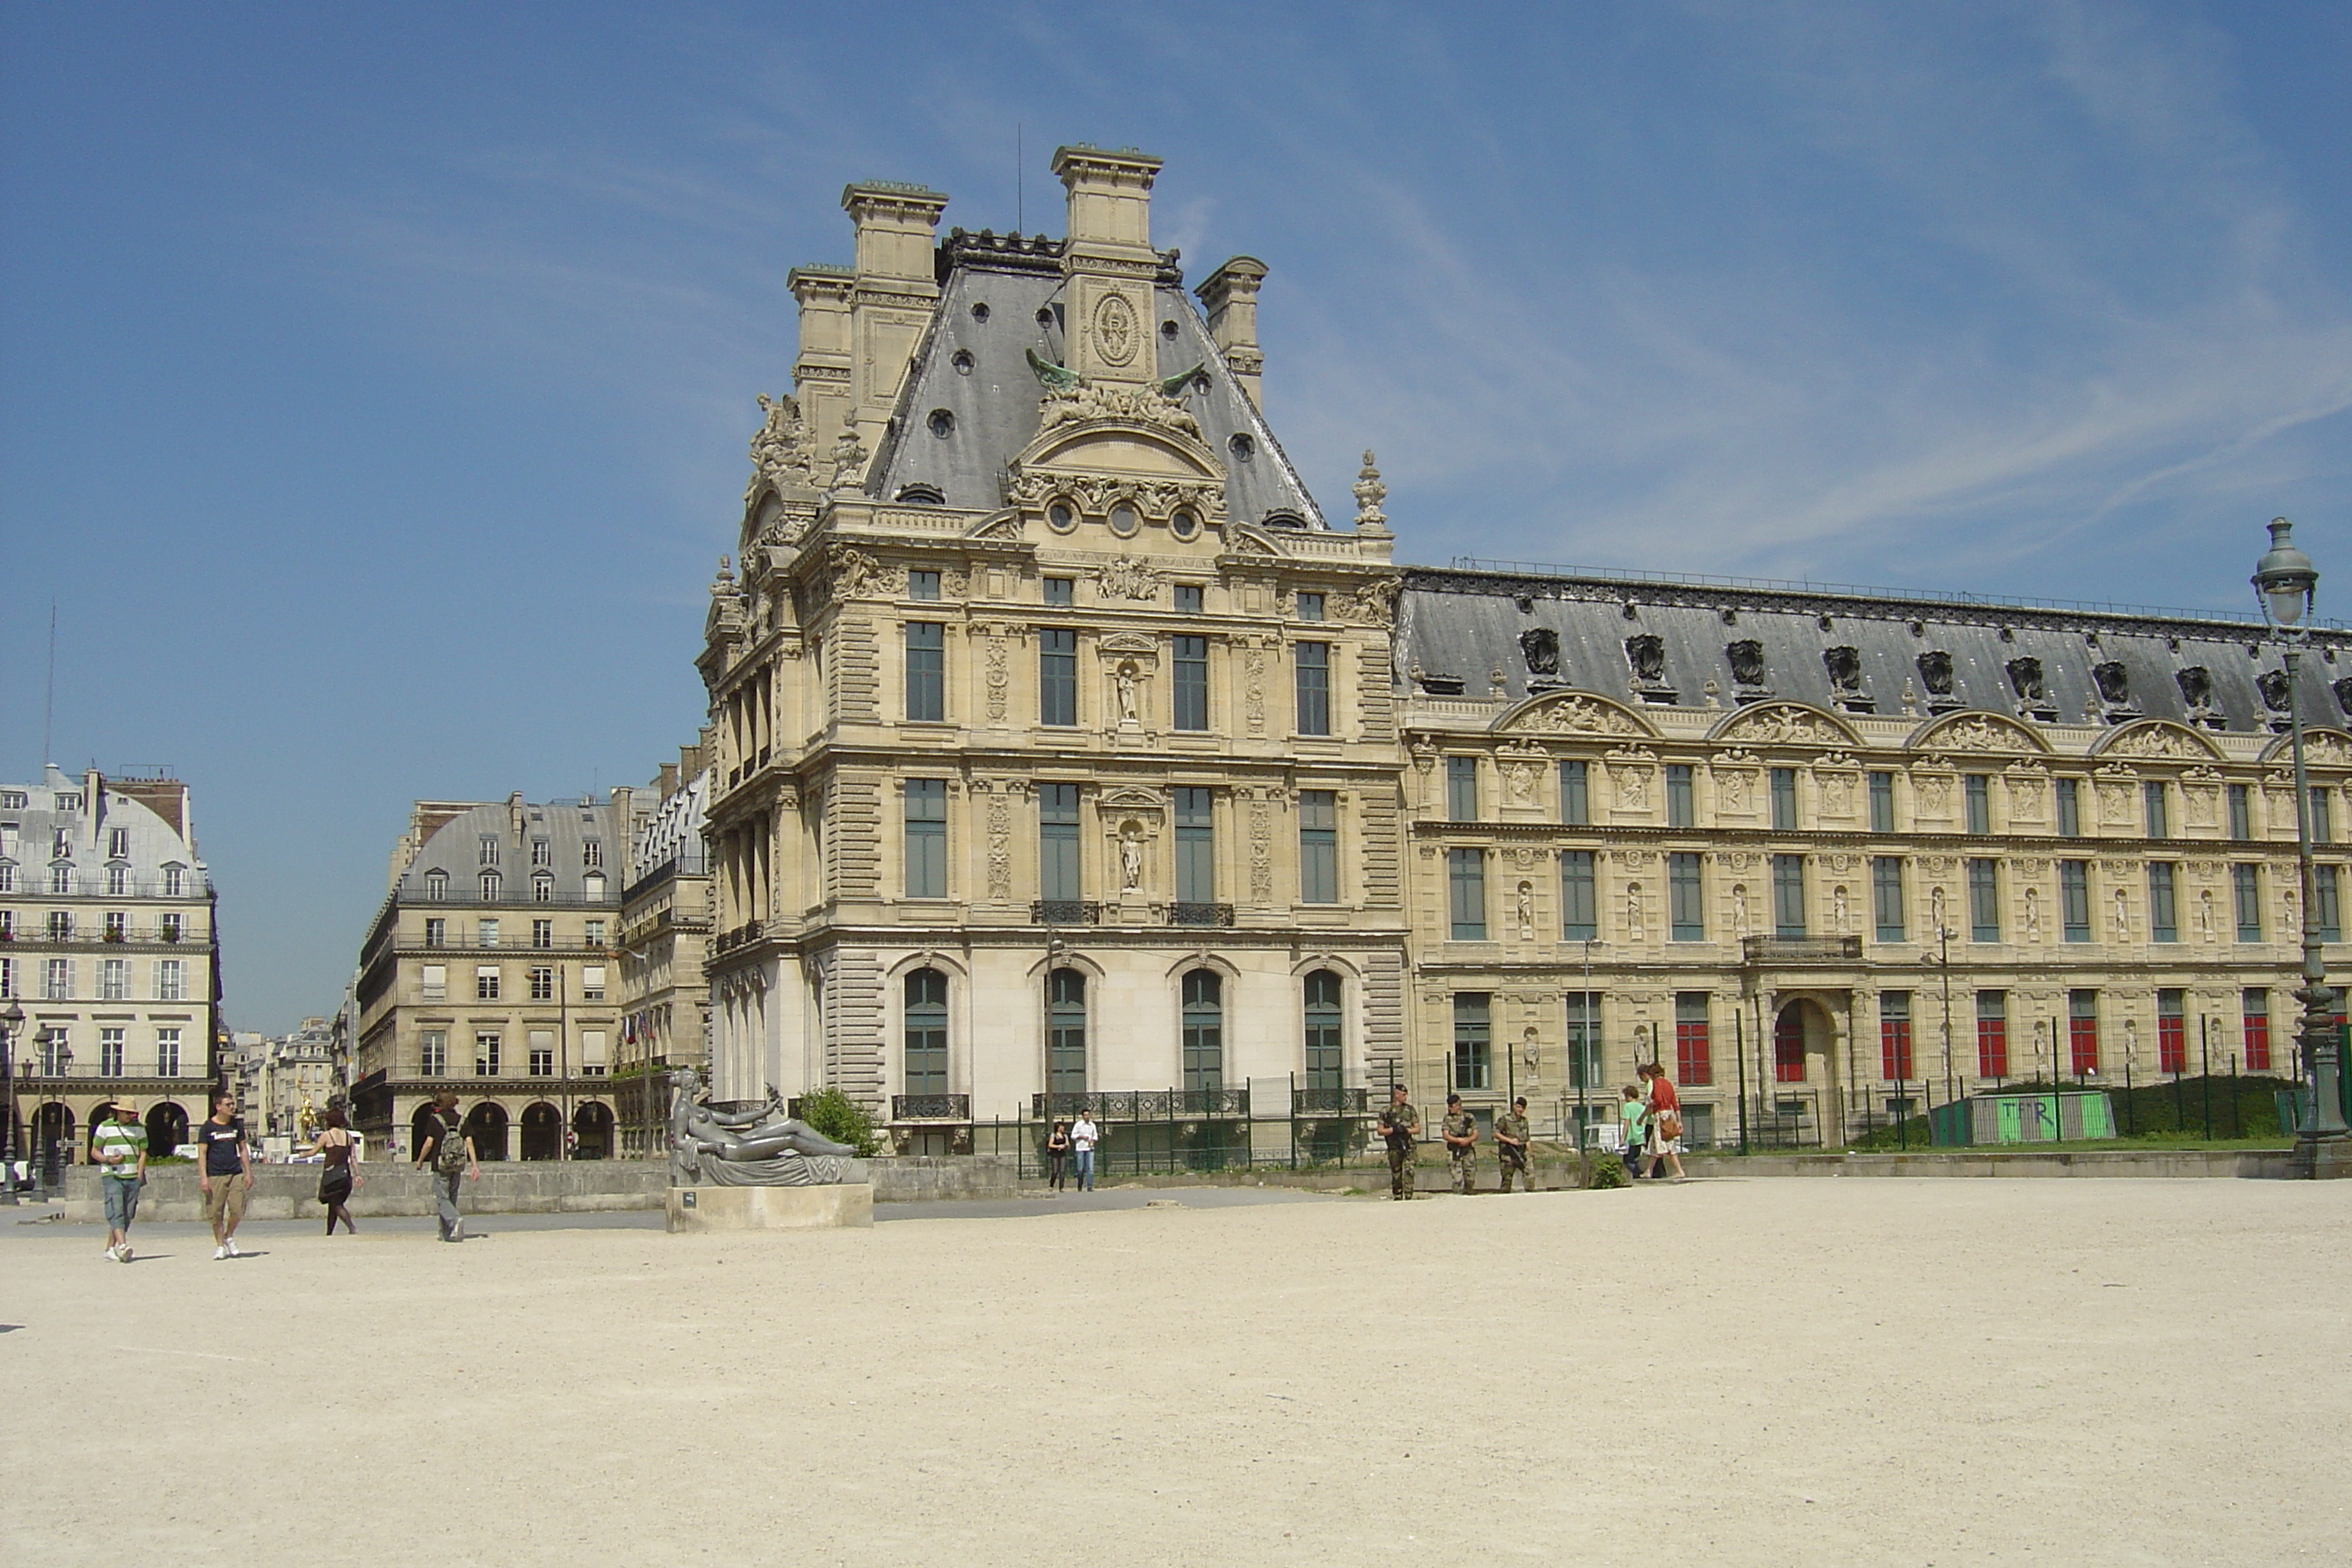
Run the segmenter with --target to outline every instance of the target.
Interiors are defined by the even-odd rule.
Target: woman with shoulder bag
[[[320,1153],[325,1162],[320,1177],[318,1198],[327,1208],[326,1235],[332,1237],[339,1218],[352,1235],[357,1233],[355,1225],[345,1205],[360,1179],[356,1170],[355,1142],[342,1110],[331,1107],[325,1114],[322,1127],[309,1152]]]
[[[1667,1163],[1676,1182],[1688,1180],[1678,1160],[1682,1146],[1683,1121],[1676,1091],[1659,1064],[1648,1064],[1640,1070],[1648,1079],[1649,1130],[1643,1176],[1653,1176],[1662,1157]]]
[[[1066,1121],[1055,1121],[1045,1147],[1050,1191],[1061,1192],[1065,1186],[1067,1160],[1072,1145]]]

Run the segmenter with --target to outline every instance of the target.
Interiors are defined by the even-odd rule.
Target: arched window
[[[936,969],[922,968],[907,974],[904,984],[903,1071],[905,1093],[909,1096],[949,1093],[949,1065],[947,1019],[948,978]]]
[[[436,869],[427,873],[425,879],[425,896],[432,900],[444,900],[447,898],[448,876],[445,870]]]
[[[1217,1090],[1223,1089],[1223,1020],[1221,975],[1212,970],[1199,969],[1186,973],[1181,982],[1183,1088],[1188,1091]]]
[[[1339,975],[1328,970],[1318,970],[1307,975],[1304,985],[1304,1057],[1307,1089],[1319,1093],[1335,1093],[1342,1087],[1343,1070],[1342,981]]]
[[[1087,1018],[1085,974],[1078,971],[1063,967],[1049,973],[1047,988],[1047,1088],[1051,1094],[1081,1094],[1087,1090]]]
[[[497,871],[486,871],[481,874],[479,880],[480,900],[485,903],[497,901],[500,896],[501,878]]]

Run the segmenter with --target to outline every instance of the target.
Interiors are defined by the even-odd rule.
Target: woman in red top
[[[1649,1113],[1646,1157],[1642,1174],[1644,1178],[1654,1175],[1658,1161],[1664,1158],[1676,1182],[1688,1179],[1678,1160],[1681,1150],[1679,1100],[1674,1087],[1660,1065],[1647,1064],[1639,1070],[1648,1082],[1649,1092],[1645,1101]],[[1674,1137],[1665,1136],[1661,1125],[1669,1115],[1674,1118]]]

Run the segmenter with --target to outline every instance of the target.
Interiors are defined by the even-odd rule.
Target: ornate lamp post
[[[16,1134],[17,1110],[16,1086],[16,1068],[13,1058],[15,1045],[20,1037],[26,1016],[21,1005],[13,1000],[0,1013],[0,1205],[18,1206],[14,1163],[17,1154]]]
[[[2291,542],[2292,523],[2282,517],[2271,522],[2272,547],[2262,556],[2252,581],[2266,619],[2283,647],[2294,763],[2303,934],[2303,986],[2294,993],[2304,1008],[2299,1036],[2312,1097],[2310,1110],[2297,1132],[2294,1173],[2305,1178],[2352,1176],[2352,1134],[2341,1113],[2337,1034],[2334,1017],[2335,991],[2326,984],[2322,937],[2315,912],[2315,884],[2304,732],[2297,689],[2300,661],[2309,629],[2303,623],[2314,602],[2317,574],[2309,558]]]

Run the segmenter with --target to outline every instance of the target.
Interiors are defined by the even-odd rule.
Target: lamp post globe
[[[2352,1129],[2348,1129],[2341,1110],[2341,1067],[2334,990],[2326,984],[2322,930],[2316,917],[2315,894],[2318,882],[2313,853],[2310,796],[2299,689],[2301,657],[2310,633],[2305,619],[2315,603],[2317,574],[2309,557],[2292,542],[2293,523],[2283,517],[2270,522],[2271,547],[2259,560],[2252,581],[2263,615],[2282,646],[2294,767],[2302,918],[2303,985],[2294,993],[2304,1008],[2298,1034],[2302,1048],[2302,1068],[2310,1094],[2310,1107],[2297,1131],[2292,1170],[2304,1178],[2352,1177]]]

